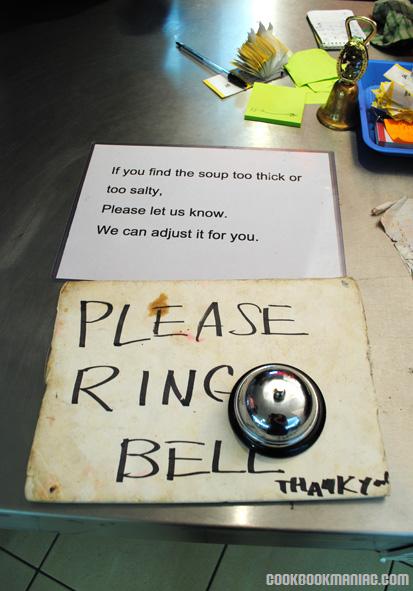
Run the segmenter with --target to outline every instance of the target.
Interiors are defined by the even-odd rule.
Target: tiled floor
[[[376,552],[325,550],[317,549],[244,546],[229,546],[180,542],[151,541],[85,534],[68,535],[47,533],[0,530],[0,591],[61,591],[68,589],[79,591],[146,591],[258,591],[262,589],[278,588],[286,591],[298,588],[288,584],[276,587],[266,585],[266,573],[282,575],[288,573],[346,573],[409,574],[411,581],[407,586],[394,585],[380,586],[384,590],[413,589],[413,566],[399,563],[380,564]],[[360,586],[334,586],[330,589],[360,590]],[[318,589],[327,588],[323,586],[311,586]]]

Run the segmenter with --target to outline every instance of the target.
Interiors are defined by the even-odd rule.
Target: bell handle
[[[350,26],[350,22],[355,21],[360,23],[364,23],[370,26],[371,30],[370,31],[363,40],[363,45],[367,45],[370,40],[374,37],[377,31],[377,27],[375,21],[367,17],[363,16],[351,16],[346,19],[345,23],[347,34],[349,41],[352,37]]]

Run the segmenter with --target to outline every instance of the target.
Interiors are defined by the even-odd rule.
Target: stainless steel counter
[[[413,367],[412,280],[391,243],[370,213],[372,206],[412,193],[412,159],[384,157],[367,149],[356,132],[333,132],[321,126],[316,119],[316,106],[307,106],[301,129],[243,121],[247,92],[222,101],[201,82],[210,73],[175,49],[175,36],[222,65],[228,65],[250,28],[273,21],[277,35],[294,51],[316,46],[304,14],[315,5],[311,0],[168,0],[110,1],[72,6],[72,13],[53,18],[39,1],[29,17],[23,13],[3,22],[1,34],[0,139],[2,143],[0,238],[1,301],[0,384],[0,527],[30,527],[64,531],[96,530],[127,535],[241,543],[393,548],[413,543],[412,465]],[[45,505],[26,503],[23,492],[26,465],[44,388],[43,373],[51,337],[60,283],[51,279],[51,271],[92,142],[140,144],[166,144],[330,150],[335,151],[347,270],[360,284],[365,305],[370,341],[373,372],[379,403],[379,415],[391,474],[392,494],[386,500],[232,506]],[[352,8],[355,13],[369,15],[373,3],[319,0],[316,8]],[[370,56],[377,59],[393,59],[371,48]]]

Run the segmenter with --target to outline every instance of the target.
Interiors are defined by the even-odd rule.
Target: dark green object
[[[377,24],[379,32],[371,42],[372,44],[384,50],[388,49],[393,52],[405,52],[413,49],[413,3],[409,0],[377,0],[374,5],[373,12],[373,18]]]

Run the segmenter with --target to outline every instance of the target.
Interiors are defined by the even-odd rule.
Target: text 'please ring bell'
[[[238,437],[249,447],[262,454],[275,457],[287,457],[296,455],[306,450],[317,440],[323,429],[326,418],[326,408],[323,396],[317,384],[301,370],[288,365],[272,363],[254,368],[242,376],[235,385],[230,396],[228,411],[231,426]]]
[[[368,64],[367,44],[376,33],[376,23],[367,17],[357,16],[351,16],[346,19],[345,23],[347,34],[349,40],[340,52],[337,62],[337,72],[339,79],[333,86],[326,104],[318,109],[317,117],[322,124],[333,130],[348,130],[356,127],[357,117],[357,108],[358,90],[357,81],[363,76]],[[370,29],[365,38],[352,37],[350,26],[351,21],[368,24]]]

